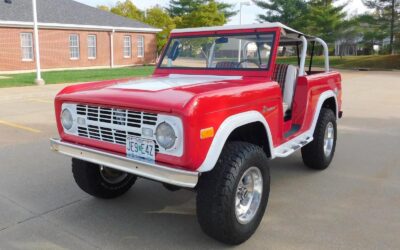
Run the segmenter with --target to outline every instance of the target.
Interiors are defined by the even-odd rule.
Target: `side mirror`
[[[172,60],[172,61],[176,60],[180,53],[180,50],[181,44],[178,40],[174,42],[168,55],[168,58]]]

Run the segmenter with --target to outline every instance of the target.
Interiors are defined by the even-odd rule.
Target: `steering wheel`
[[[243,68],[242,65],[243,63],[248,62],[249,62],[256,65],[258,68],[261,68],[260,65],[252,60],[249,59],[245,59],[241,61],[237,64],[237,68]]]

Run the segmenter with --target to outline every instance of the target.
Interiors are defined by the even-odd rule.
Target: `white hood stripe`
[[[184,86],[197,84],[211,82],[215,81],[234,80],[239,80],[243,78],[240,76],[227,76],[205,75],[189,75],[175,74],[171,74],[171,75],[164,77],[143,79],[130,81],[118,84],[110,87],[111,88],[123,89],[138,90],[156,91],[163,90],[171,88]]]

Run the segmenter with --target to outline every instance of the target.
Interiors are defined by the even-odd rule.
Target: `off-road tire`
[[[337,128],[336,117],[334,113],[331,109],[322,108],[316,125],[313,137],[314,137],[313,141],[302,148],[301,152],[304,164],[310,168],[320,170],[326,169],[330,164],[334,156],[336,146],[337,134]],[[330,155],[326,156],[324,152],[324,139],[325,131],[329,123],[333,123],[334,135],[333,146]]]
[[[135,182],[137,178],[135,175],[128,174],[124,179],[117,183],[110,183],[105,180],[102,176],[100,172],[100,167],[99,165],[77,159],[72,159],[72,170],[73,176],[77,184],[82,190],[91,195],[98,198],[108,199],[115,198],[122,195],[128,191]]]
[[[216,165],[213,170],[202,175],[199,181],[197,199],[197,213],[198,221],[203,231],[211,237],[221,242],[232,245],[237,245],[242,243],[251,237],[259,225],[264,215],[268,200],[270,185],[270,177],[267,157],[261,148],[252,144],[245,142],[229,142],[224,148]],[[261,201],[257,211],[251,221],[246,224],[240,224],[235,214],[235,202],[236,192],[240,179],[246,170],[254,166],[259,169],[263,178],[263,189],[261,195]]]

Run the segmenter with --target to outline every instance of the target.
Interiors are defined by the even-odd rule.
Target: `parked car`
[[[199,223],[204,232],[215,239],[228,244],[239,244],[250,238],[260,224],[267,206],[270,188],[269,160],[279,157],[286,157],[301,149],[303,161],[310,168],[320,170],[327,168],[334,157],[337,135],[337,121],[341,116],[341,75],[329,69],[328,49],[326,43],[318,38],[306,35],[279,23],[264,23],[249,25],[181,29],[173,30],[152,77],[138,79],[103,81],[66,87],[55,98],[55,109],[60,139],[51,139],[51,146],[54,151],[72,157],[72,173],[79,187],[90,195],[101,198],[115,198],[127,192],[139,177],[162,182],[169,189],[188,188],[197,192],[197,214]],[[325,57],[325,69],[320,71],[305,70],[308,43],[322,45]],[[298,65],[276,64],[278,46],[297,45]]]

